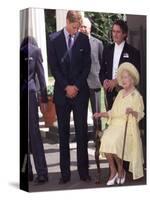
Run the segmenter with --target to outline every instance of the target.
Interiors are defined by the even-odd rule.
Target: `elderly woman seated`
[[[104,117],[108,118],[109,127],[105,130],[101,140],[100,154],[106,157],[109,163],[110,169],[110,176],[107,182],[107,185],[113,185],[116,183],[121,184],[125,184],[126,173],[123,167],[122,163],[123,141],[124,143],[125,126],[126,128],[126,136],[123,160],[129,162],[129,171],[133,173],[133,179],[137,179],[143,177],[143,157],[142,144],[138,125],[139,121],[143,118],[144,114],[144,110],[143,101],[142,97],[138,91],[135,87],[139,82],[139,74],[135,67],[130,63],[127,62],[120,65],[118,69],[117,78],[118,84],[123,88],[118,94],[113,104],[112,109],[107,112],[95,113],[94,117],[98,118],[99,117]],[[127,118],[128,118],[127,128],[126,126]]]

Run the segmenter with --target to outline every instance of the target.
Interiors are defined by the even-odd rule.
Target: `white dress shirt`
[[[114,48],[113,63],[112,78],[112,79],[116,79],[118,68],[121,55],[124,47],[125,41],[122,42],[122,43],[118,45],[116,42]]]

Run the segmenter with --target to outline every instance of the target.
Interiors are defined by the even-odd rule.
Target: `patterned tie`
[[[69,35],[68,42],[68,53],[71,61],[72,55],[72,51],[73,42],[72,38],[73,40],[72,35]]]
[[[71,49],[72,45],[72,35],[69,35],[68,42],[68,48]]]

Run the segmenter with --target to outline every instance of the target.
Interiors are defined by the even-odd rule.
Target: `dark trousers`
[[[90,101],[93,115],[95,112],[99,112],[101,111],[100,104],[100,98],[101,90],[99,89],[90,89]],[[93,118],[93,122],[94,126],[93,129],[94,127],[93,131],[94,135],[92,136],[95,138],[96,129],[98,128],[100,131],[102,127],[101,126],[101,122],[100,118],[97,119]]]
[[[118,93],[115,89],[111,92],[108,92],[107,90],[106,94],[107,106],[107,108],[105,109],[110,110],[111,109],[114,101]]]
[[[38,106],[37,102],[36,93],[34,92],[29,92],[29,141],[31,152],[32,152],[35,165],[35,168],[37,172],[37,175],[42,175],[46,177],[48,176],[48,172],[46,162],[42,140],[39,128],[39,121],[38,110]],[[32,169],[30,161],[30,157],[28,160],[29,173],[32,173]]]
[[[88,100],[84,103],[73,102],[75,101],[67,99],[69,100],[63,105],[57,105],[56,103],[56,111],[57,115],[59,132],[60,152],[60,166],[62,177],[63,179],[67,179],[71,177],[70,168],[70,154],[69,145],[70,125],[70,114],[72,110],[73,112],[74,121],[75,127],[77,145],[77,164],[79,175],[79,176],[83,178],[87,176],[88,174],[88,157],[87,146],[88,142],[87,133],[87,120]]]

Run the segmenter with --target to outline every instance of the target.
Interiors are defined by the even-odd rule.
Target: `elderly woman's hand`
[[[126,114],[129,114],[127,115],[132,114],[136,119],[138,117],[138,113],[131,108],[127,108],[126,110]]]
[[[97,113],[98,112],[94,113],[93,117],[96,118],[103,117],[107,117],[105,118],[109,117],[107,112],[101,112]]]
[[[133,110],[133,109],[129,107],[129,108],[126,109],[126,114],[132,114]]]

